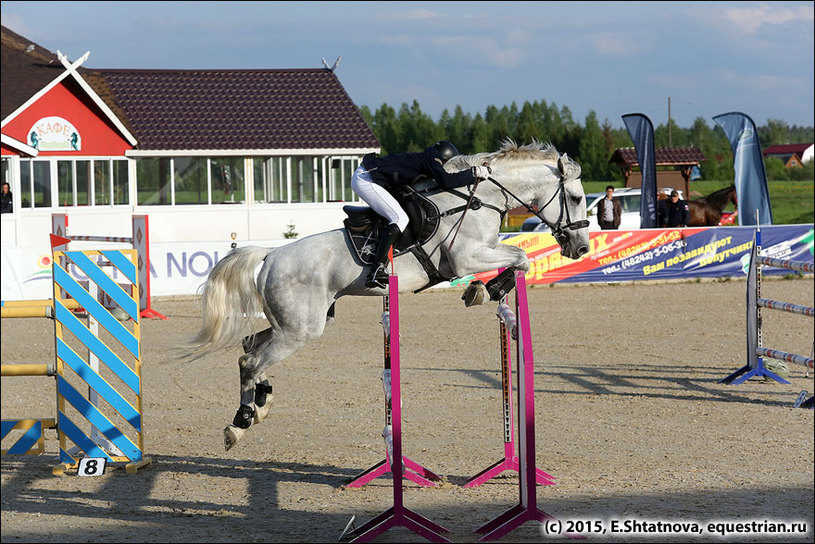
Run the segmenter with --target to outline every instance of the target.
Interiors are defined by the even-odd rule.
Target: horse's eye
[[[572,202],[576,205],[579,205],[582,201],[582,196],[576,195],[572,195],[571,198]]]

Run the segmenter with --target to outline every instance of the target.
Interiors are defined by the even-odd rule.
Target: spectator
[[[5,181],[2,185],[2,193],[0,205],[0,213],[13,213],[13,205],[12,194],[10,191],[10,185]]]
[[[613,198],[614,188],[610,184],[606,189],[606,196],[597,203],[597,219],[599,227],[604,230],[618,229],[621,221],[621,205],[619,200]]]
[[[672,190],[670,196],[670,200],[663,200],[659,201],[658,205],[657,222],[659,227],[687,227],[689,220],[689,208],[687,202],[679,198],[679,194],[676,190]]]

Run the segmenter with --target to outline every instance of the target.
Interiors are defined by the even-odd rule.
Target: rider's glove
[[[488,167],[484,166],[473,166],[472,169],[473,176],[478,180],[486,180],[489,176],[491,172]]]

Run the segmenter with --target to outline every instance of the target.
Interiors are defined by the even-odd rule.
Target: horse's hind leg
[[[246,338],[243,344],[246,354],[239,358],[241,396],[240,406],[231,424],[224,429],[224,444],[227,451],[234,446],[253,423],[258,423],[267,417],[271,407],[272,386],[266,374],[266,368],[292,354],[309,341],[320,336],[324,330],[325,325],[334,319],[333,303],[327,313],[321,317],[309,316],[307,312],[298,316],[298,326],[284,330],[277,329],[273,332],[271,328]]]
[[[273,341],[273,333],[271,328],[265,330],[246,337],[243,341],[243,348],[246,353],[239,358],[240,382],[241,391],[240,400],[240,406],[235,415],[231,424],[224,429],[224,444],[227,451],[239,441],[245,432],[253,423],[257,423],[267,416],[271,406],[271,400],[272,386],[263,369],[266,366],[262,364],[264,347]]]

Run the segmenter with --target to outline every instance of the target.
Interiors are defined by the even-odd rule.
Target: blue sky
[[[713,127],[712,115],[741,110],[761,125],[774,118],[792,125],[814,126],[814,2],[231,2],[1,2],[2,25],[54,52],[60,50],[72,60],[89,51],[88,68],[206,69],[263,68],[317,68],[342,56],[336,73],[355,103],[376,109],[385,102],[396,108],[417,99],[423,111],[437,119],[445,107],[452,112],[457,104],[470,114],[483,113],[487,106],[545,100],[569,108],[581,124],[590,110],[616,127],[623,127],[622,114],[643,112],[657,125],[667,122],[669,96],[673,120],[686,128],[700,115]]]

